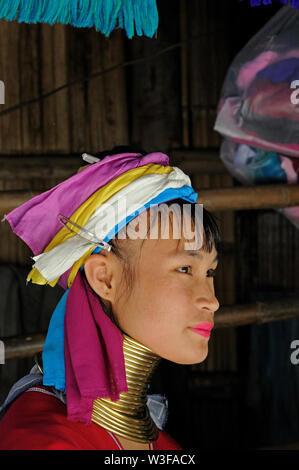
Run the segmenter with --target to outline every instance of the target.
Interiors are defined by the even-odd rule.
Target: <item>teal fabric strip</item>
[[[64,354],[64,318],[65,314],[67,297],[70,289],[67,289],[57,305],[52,315],[43,349],[42,358],[43,356],[43,384],[49,386],[53,386],[58,390],[65,391],[65,377]]]
[[[52,24],[57,23],[70,24],[76,27],[95,27],[97,31],[101,31],[104,35],[109,36],[115,27],[124,28],[128,37],[132,38],[135,33],[139,36],[144,35],[148,37],[153,37],[157,30],[159,20],[156,0],[2,0],[0,3],[0,17],[10,21],[16,19],[20,22],[31,23],[45,23]]]

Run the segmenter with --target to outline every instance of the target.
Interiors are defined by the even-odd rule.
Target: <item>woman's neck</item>
[[[148,443],[141,443],[130,440],[122,437],[116,434],[115,435],[119,441],[122,446],[124,450],[149,450],[150,448],[150,444]]]
[[[124,392],[120,394],[120,399],[115,402],[108,399],[100,398],[94,401],[92,417],[92,421],[100,425],[104,428],[114,433],[119,438],[123,438],[123,443],[127,446],[134,446],[133,442],[141,446],[156,440],[158,437],[158,430],[149,413],[147,406],[147,390],[150,379],[160,360],[160,357],[134,339],[123,333],[124,338],[123,345],[126,373],[126,378],[129,392]]]

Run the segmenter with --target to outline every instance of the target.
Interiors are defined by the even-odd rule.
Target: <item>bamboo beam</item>
[[[265,186],[224,188],[207,190],[196,189],[199,195],[197,202],[203,204],[205,209],[212,211],[272,209],[299,205],[299,185],[267,185]],[[0,214],[5,214],[25,202],[39,193],[27,191],[2,191],[0,194]]]
[[[33,179],[33,178],[42,179],[56,178],[62,180],[71,176],[76,173],[81,166],[86,164],[79,155],[48,155],[40,156],[36,155],[28,156],[16,156],[2,155],[0,158],[0,180]],[[191,173],[200,173],[204,172],[213,173],[229,173],[219,156],[217,149],[212,149],[208,150],[194,151],[187,150],[183,151],[179,150],[172,151],[170,157],[170,164],[173,166],[178,166],[184,171]]]
[[[5,352],[5,360],[18,358],[29,357],[34,355],[42,351],[45,339],[45,335],[40,333],[29,336],[23,337],[18,337],[3,339],[4,346]]]
[[[299,296],[294,297],[284,298],[273,301],[258,302],[242,305],[223,306],[215,314],[215,328],[232,328],[245,325],[266,323],[275,321],[279,321],[299,317]],[[44,334],[40,333],[29,336],[10,338],[2,338],[5,349],[5,360],[32,356],[42,351],[45,338]]]
[[[277,300],[261,302],[260,301],[242,305],[226,306],[221,307],[215,314],[215,328],[227,328],[253,324],[258,324],[282,320],[299,317],[299,299],[298,295],[293,297],[287,297]]]
[[[299,205],[299,185],[274,185],[270,185],[247,187],[238,187],[204,190],[196,189],[199,195],[197,202],[203,204],[205,208],[210,211],[241,210],[272,209]]]
[[[20,158],[16,157],[5,158],[0,156],[0,180],[4,180],[31,179],[33,178],[42,179],[56,178],[62,180],[74,175],[80,167],[86,164],[81,158],[71,157],[34,157],[30,158],[24,157]],[[181,157],[175,160],[173,158],[170,163],[173,166],[178,166],[183,171],[190,173],[229,174],[225,166],[219,158],[209,158],[216,155],[212,153],[206,153],[199,158],[193,158],[192,154],[188,159]]]
[[[40,157],[38,156],[27,157],[3,156],[0,157],[0,179],[7,180],[39,178],[37,179],[49,179],[50,177],[62,179],[67,178],[76,173],[80,166],[86,164],[80,157],[70,156],[54,156],[48,155]]]

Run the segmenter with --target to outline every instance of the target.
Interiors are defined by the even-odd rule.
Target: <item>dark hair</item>
[[[119,145],[121,146],[116,146],[114,147],[110,150],[105,150],[97,153],[94,155],[98,158],[103,159],[107,156],[110,156],[125,153],[131,153],[140,154],[144,156],[147,154],[144,150],[136,147],[131,146]]]
[[[124,287],[123,291],[121,295],[131,292],[134,282],[136,265],[134,266],[132,262],[132,258],[126,249],[124,249],[123,240],[119,240],[116,233],[116,236],[108,242],[111,247],[111,252],[115,254],[121,261],[122,269],[122,280]],[[203,207],[203,242],[202,249],[205,251],[210,253],[214,247],[219,254],[221,241],[219,229],[215,219],[213,215],[205,209]],[[117,320],[114,315],[111,307],[104,304],[100,297],[101,304],[104,311],[115,324],[120,328]],[[165,203],[168,207],[175,203],[182,207],[187,202],[181,199],[170,200]],[[196,214],[195,209],[196,203],[190,203],[191,212],[191,219],[195,225],[195,218]],[[145,240],[142,241],[141,248],[142,247]],[[178,244],[181,242],[178,239]],[[141,254],[141,249],[139,254]]]

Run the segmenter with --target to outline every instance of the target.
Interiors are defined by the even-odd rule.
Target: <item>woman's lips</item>
[[[210,336],[211,331],[214,325],[212,324],[214,323],[202,323],[195,326],[196,327],[191,327],[192,330],[198,334],[206,338],[209,338]]]

